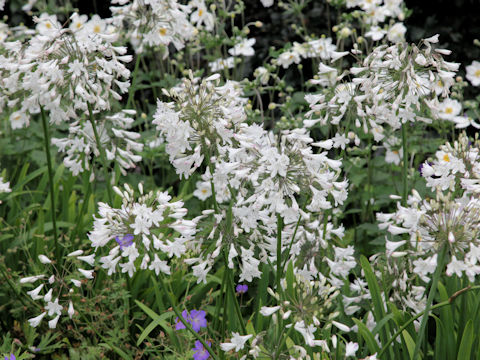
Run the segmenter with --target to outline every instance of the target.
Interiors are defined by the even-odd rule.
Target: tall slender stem
[[[97,146],[100,153],[100,158],[102,165],[104,171],[107,191],[107,193],[110,204],[113,204],[113,196],[111,187],[109,181],[109,175],[106,158],[105,151],[102,146],[93,115],[92,109],[90,104],[88,104],[89,120],[92,126]]]
[[[281,253],[282,245],[282,235],[283,223],[280,214],[278,214],[277,217],[277,266],[276,279],[277,291],[280,295],[281,289],[280,281],[282,273],[282,251]]]
[[[58,238],[56,220],[55,193],[54,195],[54,180],[53,176],[52,163],[50,151],[50,140],[48,123],[44,109],[40,106],[41,113],[42,123],[44,135],[44,142],[47,161],[48,174],[49,178],[49,185],[51,209],[52,221],[54,238],[55,246],[55,254],[57,261],[61,261],[61,251],[58,242]]]
[[[407,189],[408,184],[407,180],[408,170],[408,159],[407,136],[407,123],[403,123],[402,126],[402,139],[403,161],[403,169],[402,178],[403,182],[402,195],[402,206],[406,206],[407,202],[408,188]]]
[[[425,314],[421,322],[418,334],[418,338],[416,343],[412,360],[416,360],[418,357],[420,349],[424,340],[425,330],[431,308],[436,291],[440,275],[442,272],[444,267],[446,254],[447,254],[447,246],[445,243],[440,250],[437,259],[437,266],[433,275],[432,282],[428,296],[426,305],[425,310]]]
[[[126,108],[129,109],[134,98],[136,81],[136,77],[140,63],[141,56],[142,55],[138,54],[136,56],[136,60],[134,70],[132,76],[132,81],[131,85],[129,89],[127,104]]]

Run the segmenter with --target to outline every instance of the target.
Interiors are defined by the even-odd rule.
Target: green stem
[[[100,160],[101,160],[105,178],[108,198],[111,205],[113,205],[113,196],[111,186],[110,187],[109,175],[106,158],[105,151],[102,146],[100,140],[95,121],[93,115],[92,109],[90,104],[88,104],[89,120],[92,126],[97,146],[100,153]]]
[[[277,262],[276,283],[277,291],[280,295],[281,290],[280,279],[281,279],[282,271],[282,254],[281,250],[282,246],[282,235],[283,223],[280,214],[277,214]]]
[[[90,182],[88,178],[87,181],[87,189],[84,195],[84,199],[82,205],[76,224],[71,236],[71,241],[74,241],[76,236],[78,233],[79,228],[82,224],[83,227],[83,218],[88,206],[88,201],[92,191],[92,187]],[[91,164],[90,169],[90,175],[92,172],[93,166]]]
[[[407,123],[403,123],[405,124],[402,124],[402,139],[403,161],[403,169],[402,178],[403,182],[402,195],[402,206],[406,206],[407,202],[408,188],[407,189],[408,184],[407,180],[408,170],[408,158],[407,137]]]
[[[422,319],[420,326],[412,360],[416,360],[419,355],[420,348],[423,342],[425,329],[428,319],[428,315],[432,307],[433,299],[435,295],[439,278],[443,270],[445,262],[445,258],[447,253],[447,245],[443,244],[437,259],[437,265],[432,279],[432,283],[427,300],[425,311],[425,315]]]
[[[136,56],[136,60],[134,70],[132,74],[132,81],[131,85],[129,89],[128,99],[127,102],[126,109],[129,109],[134,98],[136,81],[136,76],[139,68],[141,56],[142,55],[138,54]]]
[[[163,280],[163,275],[160,275],[158,278],[161,285],[164,291],[167,295],[172,306],[173,310],[179,319],[188,330],[193,334],[196,339],[200,341],[206,350],[207,350],[214,360],[218,360],[218,358],[214,351],[208,345],[205,341],[198,333],[194,331],[190,324],[183,318],[180,312],[175,304],[175,301],[172,295],[168,290]]]
[[[52,167],[52,163],[50,151],[50,140],[48,124],[45,112],[42,106],[40,107],[41,113],[42,123],[44,135],[44,142],[47,161],[48,172],[49,180],[50,196],[53,231],[54,236],[55,248],[55,253],[57,261],[61,261],[61,253],[58,242],[56,219],[55,195],[54,192],[54,181]]]
[[[381,357],[389,347],[392,342],[412,323],[420,317],[426,314],[427,310],[424,310],[408,320],[407,322],[402,325],[399,329],[386,343],[378,354],[378,358],[382,358]],[[480,289],[480,285],[476,285],[478,286],[473,286],[462,289],[453,294],[448,300],[442,302],[432,306],[429,310],[430,311],[443,307],[447,305],[451,305],[452,303],[458,296],[471,290],[475,290]]]

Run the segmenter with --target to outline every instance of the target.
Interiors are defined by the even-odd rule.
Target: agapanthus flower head
[[[207,328],[206,312],[202,310],[192,310],[189,312],[186,310],[182,311],[182,316],[192,327],[194,331],[198,332],[202,328]],[[175,330],[186,329],[185,325],[184,325],[177,316],[176,321]]]
[[[195,341],[195,346],[192,350],[194,351],[193,358],[195,360],[204,360],[208,359],[210,355],[208,351],[203,345],[199,340]],[[211,344],[210,341],[209,343],[208,341],[207,344],[210,348]]]
[[[405,123],[419,121],[431,123],[431,117],[463,124],[465,119],[458,119],[461,108],[458,103],[448,98],[459,64],[444,61],[443,55],[451,53],[443,49],[435,49],[434,44],[439,41],[437,36],[420,41],[419,45],[410,44],[400,41],[393,45],[381,45],[375,48],[365,58],[361,64],[350,69],[353,79],[336,86],[335,93],[328,89],[318,94],[310,94],[305,97],[311,109],[306,115],[304,125],[308,128],[318,123],[340,125],[343,119],[347,119],[346,114],[356,113],[355,126],[372,135],[375,141],[380,142],[397,130]],[[343,78],[335,75],[335,69],[322,65],[316,78],[312,82],[330,86]],[[425,108],[430,110],[427,114]]]
[[[180,258],[187,250],[188,242],[196,234],[196,222],[184,218],[187,212],[181,201],[170,201],[171,197],[166,192],[154,191],[144,194],[142,184],[139,184],[139,195],[126,183],[123,189],[114,188],[115,192],[122,198],[122,205],[118,208],[112,208],[109,204],[99,203],[99,214],[94,222],[93,231],[88,234],[91,244],[95,249],[112,244],[108,255],[100,258],[103,268],[108,270],[109,275],[116,272],[117,266],[121,268],[123,273],[127,273],[132,277],[137,268],[153,270],[157,275],[161,272],[165,274],[170,274],[169,258],[175,257]],[[137,257],[142,259],[140,263],[136,262]]]
[[[52,143],[58,147],[59,151],[66,154],[64,161],[65,166],[71,170],[73,175],[77,175],[82,172],[90,168],[90,163],[100,156],[100,146],[105,150],[107,160],[114,162],[118,165],[123,175],[126,175],[126,170],[133,168],[140,162],[142,158],[139,154],[143,149],[143,144],[138,141],[141,135],[135,132],[130,129],[134,121],[132,117],[136,113],[135,110],[125,109],[112,115],[106,116],[99,120],[95,120],[100,144],[97,143],[93,128],[90,122],[85,119],[72,122],[68,129],[69,133],[67,137],[59,138],[52,138]]]
[[[131,61],[131,56],[126,55],[127,48],[113,45],[117,35],[102,31],[101,20],[95,16],[77,31],[61,27],[55,17],[43,13],[37,20],[37,34],[26,43],[15,42],[6,46],[7,52],[0,60],[0,104],[9,101],[9,108],[13,110],[11,116],[12,127],[28,126],[30,115],[39,113],[42,106],[48,113],[51,122],[58,124],[70,121],[85,113],[89,105],[95,110],[110,110],[110,98],[121,99],[121,93],[128,92],[130,71],[126,68],[125,63]]]
[[[236,130],[246,117],[243,105],[247,101],[241,96],[241,90],[236,82],[228,81],[224,86],[218,86],[219,75],[214,75],[200,82],[190,73],[190,79],[184,79],[180,86],[169,91],[164,90],[165,94],[172,98],[174,102],[166,103],[159,100],[153,122],[166,142],[166,151],[169,155],[170,160],[179,175],[188,178],[203,162],[205,156],[213,157],[219,153],[220,146],[232,143]]]
[[[376,214],[381,226],[393,235],[407,234],[411,241],[394,239],[387,242],[386,262],[388,271],[394,279],[392,283],[394,287],[392,294],[397,302],[418,312],[423,309],[422,304],[426,302],[425,284],[429,282],[440,260],[446,265],[446,275],[466,276],[472,282],[480,273],[480,243],[479,239],[480,229],[480,170],[479,164],[480,144],[477,138],[473,143],[464,133],[452,144],[448,143],[440,147],[432,161],[424,163],[421,171],[427,185],[434,193],[434,197],[423,199],[415,189],[409,197],[406,207],[398,204],[397,212],[390,214]],[[425,282],[412,286],[414,276]],[[440,259],[441,249],[447,249],[445,259]]]
[[[73,303],[78,300],[81,295],[77,290],[83,286],[84,282],[94,278],[94,271],[83,269],[86,265],[93,267],[95,260],[94,254],[84,255],[83,250],[78,250],[67,255],[63,265],[75,269],[66,276],[63,272],[59,273],[51,260],[46,255],[39,255],[40,262],[45,265],[45,273],[40,275],[32,276],[20,279],[20,283],[25,284],[32,284],[37,283],[35,288],[26,292],[34,301],[42,301],[44,311],[39,315],[28,320],[29,324],[33,327],[37,327],[45,316],[51,317],[48,324],[51,329],[56,328],[61,315],[68,315],[70,320],[75,313]],[[40,285],[37,285],[40,280]]]

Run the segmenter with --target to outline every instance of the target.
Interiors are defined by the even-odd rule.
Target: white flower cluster
[[[340,292],[336,287],[330,285],[318,271],[314,278],[306,279],[302,273],[297,273],[291,288],[284,287],[286,299],[275,306],[263,306],[260,310],[261,316],[271,317],[274,327],[280,320],[286,329],[292,328],[303,337],[303,344],[294,346],[294,354],[291,348],[288,356],[293,359],[305,359],[309,349],[320,347],[323,354],[332,352],[330,346],[337,348],[337,335],[323,339],[319,339],[319,329],[327,329],[333,326],[346,333],[354,329],[334,320],[339,313],[333,311],[336,299]],[[259,357],[261,353],[276,353],[277,349],[271,344],[277,344],[279,340],[270,338],[274,332],[267,331],[257,335],[248,345],[247,341],[253,337],[249,335],[242,336],[238,333],[233,333],[230,341],[219,345],[224,352],[232,351],[237,353],[244,349],[251,356],[255,359]],[[353,356],[358,349],[358,344],[350,342],[345,344],[345,357]],[[279,295],[268,289],[269,294],[279,300]]]
[[[122,174],[126,175],[126,170],[135,167],[135,163],[141,161],[142,157],[136,153],[143,151],[143,144],[139,143],[140,134],[129,130],[134,120],[131,116],[135,115],[135,110],[123,110],[113,115],[107,117],[102,121],[98,121],[96,125],[101,145],[106,151],[107,160],[114,160],[120,167]],[[67,156],[64,159],[64,164],[71,171],[74,176],[90,168],[90,162],[101,154],[100,153],[91,123],[84,120],[79,120],[72,123],[69,127],[69,136],[66,138],[52,138],[52,143],[58,147],[60,152],[65,152]]]
[[[204,215],[192,220],[183,219],[187,213],[182,201],[170,202],[171,198],[166,192],[150,192],[143,195],[143,185],[139,185],[140,196],[136,198],[133,189],[126,183],[124,190],[114,187],[115,192],[122,198],[122,204],[120,208],[114,208],[104,203],[99,203],[99,216],[95,218],[92,232],[87,234],[92,246],[96,249],[107,246],[111,248],[108,255],[100,258],[101,266],[108,271],[108,275],[115,273],[118,265],[123,273],[128,273],[131,278],[138,268],[153,270],[157,275],[161,272],[170,274],[169,258],[180,257],[187,251],[188,243],[196,233],[196,224]]]
[[[423,163],[422,174],[426,179],[427,184],[436,194],[436,199],[422,199],[415,190],[408,200],[408,206],[404,207],[398,204],[398,210],[392,214],[376,214],[381,228],[386,229],[393,235],[408,234],[410,240],[387,241],[386,254],[390,265],[390,271],[396,275],[395,285],[404,291],[414,283],[410,278],[415,274],[427,284],[439,262],[439,251],[443,246],[447,246],[446,272],[448,276],[455,274],[459,277],[466,275],[471,283],[480,272],[480,166],[480,143],[477,139],[473,144],[463,133],[454,144],[446,144],[440,148],[433,163]],[[415,286],[411,290],[407,305],[417,311],[421,311],[421,301],[425,301],[424,286]]]
[[[231,81],[220,87],[215,87],[215,81],[219,78],[218,74],[205,79],[198,85],[192,74],[189,79],[184,79],[182,85],[169,91],[164,90],[165,94],[176,101],[168,103],[159,100],[153,122],[167,143],[166,151],[178,175],[188,178],[202,163],[205,156],[214,157],[218,152],[218,146],[231,143],[238,124],[244,121],[246,117],[243,106],[247,99],[240,98],[241,90],[235,82]]]
[[[344,202],[347,196],[348,181],[340,181],[341,161],[329,159],[326,151],[316,153],[314,149],[318,146],[304,129],[285,131],[278,137],[255,124],[247,125],[240,91],[231,81],[220,87],[214,87],[213,80],[218,77],[214,76],[196,85],[190,80],[185,80],[183,86],[167,93],[176,99],[176,103],[166,103],[159,101],[154,121],[166,141],[166,150],[179,175],[190,176],[207,159],[206,169],[194,195],[203,200],[213,196],[218,204],[232,202],[233,229],[233,237],[226,234],[221,225],[213,229],[209,237],[201,240],[199,244],[209,250],[212,239],[216,238],[215,253],[204,252],[197,258],[188,259],[190,265],[196,264],[194,272],[200,281],[206,281],[206,276],[222,246],[228,254],[228,267],[233,268],[233,260],[238,257],[241,280],[251,281],[261,275],[259,265],[268,261],[277,262],[277,235],[278,217],[283,219],[282,250],[287,250],[292,259],[296,259],[304,247],[315,249],[326,248],[332,235],[343,237],[343,226],[334,227],[325,216],[319,217],[312,214],[331,211]],[[217,212],[218,220],[226,221],[226,215],[221,209]],[[306,200],[303,210],[297,203],[301,197]],[[214,237],[215,231],[220,233]]]
[[[437,98],[448,96],[459,64],[445,61],[442,56],[450,53],[449,49],[433,49],[432,44],[438,42],[438,35],[421,41],[420,47],[400,43],[390,46],[384,45],[374,48],[359,67],[351,67],[350,72],[355,76],[352,81],[337,85],[334,92],[330,94],[313,94],[305,97],[311,109],[306,115],[305,126],[310,127],[317,123],[338,125],[345,117],[348,110],[356,112],[355,126],[371,133],[377,143],[385,138],[387,130],[392,131],[399,129],[406,122],[424,121],[428,123],[433,121],[420,111],[423,104],[430,109],[431,117],[455,121],[459,112],[453,103],[447,103],[450,99],[446,98],[442,104]],[[323,85],[334,85],[338,78],[335,69],[320,66],[319,79],[331,79]],[[442,116],[440,108],[445,107]]]
[[[78,113],[85,114],[89,105],[95,110],[106,110],[110,108],[110,98],[121,99],[121,94],[128,91],[130,72],[123,63],[131,61],[131,55],[125,55],[127,48],[112,45],[117,38],[107,23],[95,14],[89,21],[85,15],[72,14],[70,28],[62,28],[55,15],[44,14],[34,20],[37,24],[35,36],[23,44],[19,41],[7,41],[2,44],[7,52],[0,56],[0,107],[10,110],[10,122],[13,129],[28,126],[30,115],[39,113],[42,106],[49,113],[51,122],[58,124],[78,118]]]
[[[141,53],[147,48],[162,45],[166,49],[164,56],[168,56],[168,48],[171,43],[178,50],[182,49],[187,41],[192,40],[198,32],[197,28],[193,24],[197,24],[200,26],[203,22],[208,31],[213,29],[214,18],[212,14],[208,12],[203,1],[193,1],[188,5],[182,5],[176,0],[112,0],[112,4],[118,4],[118,6],[111,6],[112,16],[112,22],[124,35],[131,42],[137,53]]]
[[[328,37],[321,37],[323,38],[316,39],[303,43],[294,42],[292,47],[281,54],[276,61],[276,63],[284,68],[288,68],[292,63],[299,64],[302,59],[313,58],[317,58],[323,61],[335,61],[349,53],[347,52],[337,52],[337,46],[332,43],[332,38]]]
[[[28,320],[29,324],[33,327],[37,327],[46,315],[52,317],[48,324],[49,328],[54,329],[56,327],[61,315],[66,313],[71,319],[75,313],[73,303],[79,295],[75,292],[87,281],[94,278],[93,274],[93,270],[86,270],[80,267],[76,268],[75,259],[94,267],[94,254],[88,255],[83,255],[83,250],[78,250],[67,255],[61,269],[56,268],[54,262],[44,255],[39,255],[38,258],[40,262],[50,269],[43,274],[27,277],[20,279],[20,284],[32,284],[41,281],[42,283],[26,293],[35,301],[40,300],[45,304],[41,307],[45,310],[41,314]],[[51,275],[45,275],[49,272],[55,272]]]

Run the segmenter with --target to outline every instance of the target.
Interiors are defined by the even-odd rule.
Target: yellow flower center
[[[207,191],[206,189],[202,189],[201,191],[204,195],[205,193],[206,195]]]
[[[443,156],[443,160],[446,162],[450,162],[450,158],[449,158],[448,154],[446,154]]]
[[[101,29],[99,25],[95,25],[93,29],[94,33],[99,33]]]
[[[474,74],[476,78],[477,77],[480,77],[480,69],[478,70],[476,70]]]
[[[447,107],[445,110],[445,113],[448,114],[452,114],[453,113],[453,109],[451,107]]]
[[[167,29],[165,28],[160,28],[159,33],[163,36],[165,36],[167,32]]]
[[[199,17],[201,17],[203,14],[203,9],[199,9],[198,12]]]
[[[22,116],[18,115],[14,117],[14,120],[17,121],[21,119],[21,117]]]
[[[443,87],[444,85],[442,81],[440,79],[437,83],[439,87]]]
[[[399,153],[399,152],[400,151],[396,150],[391,151],[396,155],[400,154]]]
[[[81,23],[77,23],[76,26],[77,29],[79,29],[83,26],[82,25]]]
[[[51,29],[52,27],[51,23],[49,22],[48,21],[45,25],[47,29]]]

